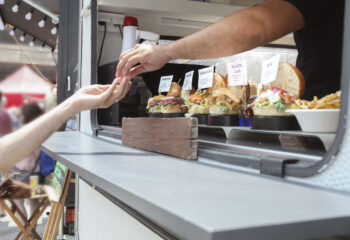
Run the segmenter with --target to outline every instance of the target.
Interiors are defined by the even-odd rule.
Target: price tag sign
[[[263,61],[262,63],[261,82],[263,84],[267,84],[275,80],[277,75],[278,67],[280,58],[280,54],[278,54],[273,57],[269,59]]]
[[[182,89],[183,90],[192,90],[192,83],[194,72],[195,71],[189,71],[191,72],[187,72],[185,75],[184,83]]]
[[[163,76],[161,77],[158,91],[160,93],[164,92],[168,92],[170,89],[173,78],[173,75],[168,75],[170,76]]]
[[[227,63],[228,77],[228,82],[229,86],[246,85],[248,84],[248,82],[247,65],[246,60],[235,60],[235,61]]]
[[[208,88],[212,87],[213,80],[214,68],[212,65],[211,67],[209,67],[201,69],[198,70],[199,75],[198,80],[198,89],[201,89]]]

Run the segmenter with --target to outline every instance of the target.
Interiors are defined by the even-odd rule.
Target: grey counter
[[[123,202],[163,228],[184,238],[193,240],[220,239],[284,239],[304,239],[335,235],[350,234],[350,196],[319,189],[293,184],[280,180],[218,168],[195,162],[186,161],[167,156],[125,147],[118,141],[111,142],[77,132],[66,132],[55,134],[42,145],[42,149],[54,158],[64,164],[81,177]]]

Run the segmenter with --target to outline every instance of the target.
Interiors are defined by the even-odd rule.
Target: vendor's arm
[[[304,20],[300,12],[291,4],[283,0],[269,0],[258,6],[239,11],[202,30],[183,38],[168,45],[138,45],[134,48],[122,54],[117,69],[116,76],[123,76],[127,75],[131,77],[147,71],[152,71],[161,68],[164,64],[173,59],[200,59],[221,57],[236,54],[248,50],[277,39],[287,34],[303,28],[304,24]],[[132,67],[139,63],[140,65],[136,67]]]
[[[70,118],[81,111],[98,108],[104,108],[108,107],[125,96],[131,85],[130,81],[124,77],[118,90],[116,79],[111,85],[93,85],[82,88],[75,94],[49,112],[15,132],[0,138],[0,172],[4,172],[13,166],[19,161],[28,155],[41,145],[50,135],[56,131]]]

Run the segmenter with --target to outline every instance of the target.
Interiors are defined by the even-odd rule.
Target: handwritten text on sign
[[[208,88],[212,87],[213,80],[214,68],[212,65],[211,67],[209,67],[201,69],[198,70],[199,77],[198,78],[198,89],[201,89]]]
[[[227,63],[228,77],[228,82],[229,86],[246,85],[248,84],[247,65],[246,61],[244,60],[235,60],[235,61]]]
[[[263,61],[262,63],[261,82],[263,84],[267,84],[275,80],[277,75],[278,67],[280,58],[280,54],[278,54],[273,57],[269,59]]]
[[[185,75],[184,83],[182,89],[182,90],[186,91],[184,90],[192,90],[192,83],[194,72],[195,71],[189,71],[191,72],[187,72]]]
[[[173,75],[168,75],[170,76],[163,76],[161,77],[158,91],[160,93],[164,92],[168,92],[170,89],[173,77]]]

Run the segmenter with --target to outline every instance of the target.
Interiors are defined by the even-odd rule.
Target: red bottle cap
[[[123,27],[126,26],[138,26],[138,22],[137,18],[130,16],[125,16],[124,20]]]

